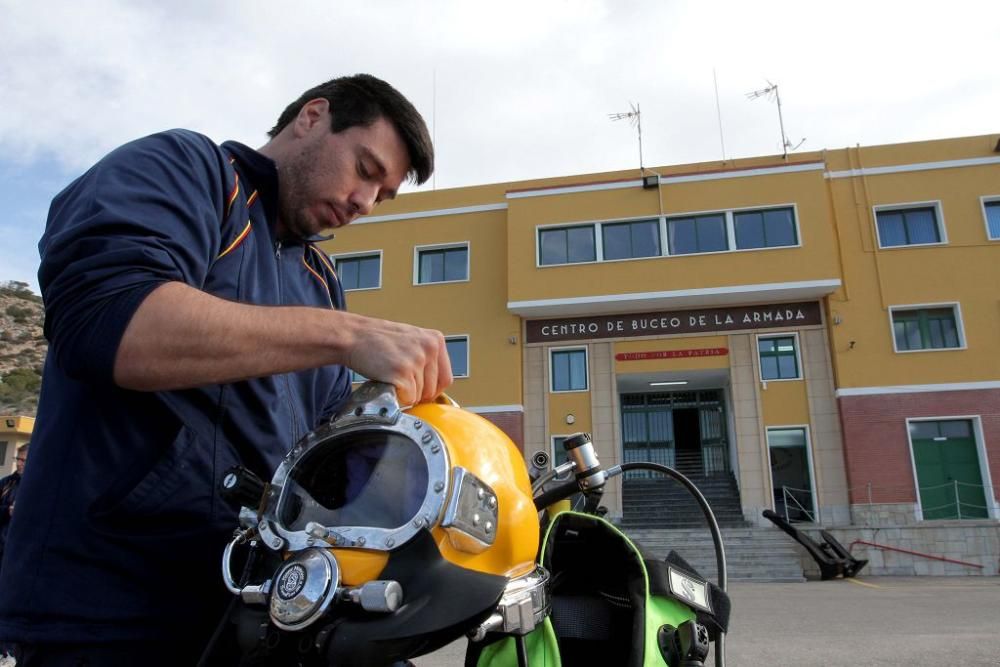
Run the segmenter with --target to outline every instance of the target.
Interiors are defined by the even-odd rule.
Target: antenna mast
[[[640,174],[645,172],[643,160],[641,126],[641,113],[639,103],[634,104],[630,103],[631,112],[615,113],[609,114],[609,118],[614,121],[624,120],[628,120],[632,126],[637,127],[640,170]]]
[[[768,87],[747,93],[747,99],[752,100],[762,97],[773,98],[776,102],[777,106],[783,151],[783,158],[787,160],[788,151],[797,149],[805,140],[805,138],[801,139],[798,144],[793,146],[785,133],[779,92],[777,84],[768,81]]]

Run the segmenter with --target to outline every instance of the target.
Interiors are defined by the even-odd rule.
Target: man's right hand
[[[410,405],[435,399],[454,381],[444,337],[441,332],[401,323],[373,318],[363,318],[363,328],[352,343],[344,364],[368,378],[392,384],[396,387],[397,397],[401,405]]]

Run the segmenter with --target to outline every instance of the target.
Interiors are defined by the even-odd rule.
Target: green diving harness
[[[548,579],[543,590],[505,606],[503,631],[495,631],[501,623],[485,624],[478,633],[472,632],[464,667],[574,667],[586,665],[620,665],[624,667],[697,667],[705,664],[711,643],[715,643],[715,665],[724,666],[724,636],[728,626],[730,603],[726,591],[725,556],[718,525],[704,497],[690,481],[675,470],[653,463],[630,463],[603,470],[598,462],[588,433],[566,439],[567,463],[535,479],[535,505],[542,510],[575,494],[584,501],[584,511],[561,511],[550,517],[538,560]],[[687,488],[701,505],[713,534],[720,577],[719,586],[708,581],[673,550],[663,561],[653,557],[602,516],[598,504],[607,478],[635,469],[652,470],[674,478]],[[536,470],[547,468],[547,455],[537,453],[531,462]],[[575,475],[547,490],[544,484],[573,470]]]

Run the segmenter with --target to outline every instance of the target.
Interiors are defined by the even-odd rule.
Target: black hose
[[[525,637],[522,635],[516,635],[514,638],[518,663],[518,667],[528,667],[528,660]]]
[[[622,472],[644,469],[659,472],[673,478],[682,484],[696,500],[703,512],[709,525],[715,547],[719,589],[726,593],[728,582],[725,552],[720,528],[708,502],[694,483],[680,472],[661,464],[641,462],[623,464],[619,466]],[[717,667],[724,667],[725,634],[720,628],[715,648],[715,663]]]
[[[568,498],[576,493],[580,492],[579,484],[575,478],[571,478],[555,487],[549,489],[534,498],[534,503],[537,509],[540,511],[561,500]]]

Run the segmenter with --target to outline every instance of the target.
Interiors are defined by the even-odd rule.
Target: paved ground
[[[727,665],[773,667],[851,666],[944,666],[1000,665],[1000,577],[863,577],[856,580],[815,581],[803,583],[733,583],[729,589],[734,611],[726,645]],[[418,667],[462,667],[465,640],[414,661]]]

